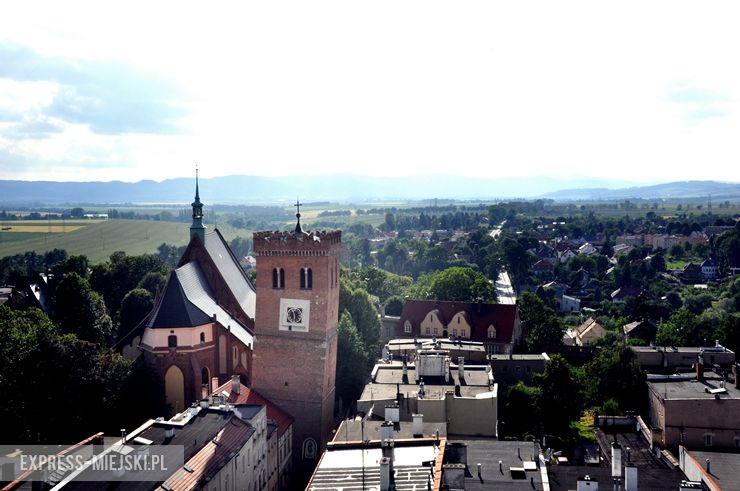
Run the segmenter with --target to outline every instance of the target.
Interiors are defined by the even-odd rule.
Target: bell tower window
[[[272,285],[274,289],[283,289],[285,284],[285,273],[283,268],[274,268],[272,274]]]
[[[301,268],[300,273],[300,289],[312,289],[312,268]]]

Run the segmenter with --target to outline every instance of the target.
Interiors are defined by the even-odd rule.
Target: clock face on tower
[[[279,329],[283,330],[303,332],[308,332],[309,328],[310,310],[310,300],[288,299],[282,298],[280,301],[280,308]]]

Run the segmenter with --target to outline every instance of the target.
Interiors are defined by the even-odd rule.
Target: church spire
[[[196,182],[195,197],[193,203],[191,204],[192,208],[192,215],[193,221],[190,229],[191,235],[191,239],[197,234],[203,243],[205,239],[205,227],[203,224],[203,206],[200,200],[199,193],[198,170],[196,163]]]
[[[297,221],[295,229],[295,233],[296,235],[305,233],[303,231],[303,230],[301,226],[300,219],[301,215],[300,212],[300,208],[301,204],[297,198],[295,206],[297,209],[296,215]]]

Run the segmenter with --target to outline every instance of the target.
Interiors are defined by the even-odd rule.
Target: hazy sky
[[[0,17],[0,179],[121,180],[157,179],[192,175],[196,160],[203,176],[351,172],[378,175],[446,173],[469,175],[585,175],[634,180],[710,179],[740,181],[740,6],[739,2],[451,1],[355,1],[125,2],[23,1],[6,3]]]

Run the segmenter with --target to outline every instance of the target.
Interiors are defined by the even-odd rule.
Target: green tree
[[[554,311],[543,302],[543,300],[536,295],[526,291],[522,296],[519,302],[519,308],[520,318],[527,333],[526,341],[527,347],[530,352],[539,352],[551,347],[562,345],[562,340],[565,329],[563,324]]]
[[[69,273],[62,279],[57,287],[54,299],[54,308],[56,320],[63,332],[72,333],[81,339],[92,342],[107,345],[113,341],[114,337],[112,321],[106,310],[105,304],[99,294],[93,291],[87,281],[76,273]]]
[[[366,290],[362,288],[353,288],[348,279],[343,277],[340,281],[340,299],[339,308],[340,312],[347,311],[358,331],[362,339],[366,351],[369,357],[368,365],[364,367],[366,371],[370,369],[380,348],[379,344],[381,324],[380,314],[375,304]]]
[[[444,301],[456,301],[471,302],[481,299],[487,302],[495,302],[495,290],[492,284],[483,274],[468,267],[452,267],[437,273],[433,275],[430,286],[429,291],[433,299]]]
[[[369,362],[369,357],[362,339],[349,313],[345,309],[340,318],[337,330],[338,341],[337,352],[336,379],[336,387],[337,395],[344,401],[345,406],[351,402],[357,400],[362,392]]]
[[[568,432],[571,422],[578,420],[581,414],[583,397],[581,391],[581,385],[576,377],[572,368],[561,355],[555,354],[546,362],[544,372],[535,376],[535,382],[540,389],[541,396],[538,402],[540,408],[544,429],[546,433],[559,436],[565,436]]]
[[[400,316],[404,305],[404,299],[399,296],[392,296],[386,301],[385,306],[385,314],[393,316]]]
[[[136,288],[142,288],[148,291],[152,296],[156,295],[157,291],[161,291],[164,287],[167,281],[167,276],[159,272],[150,272],[145,275],[138,284]]]
[[[593,360],[585,368],[586,380],[586,394],[589,404],[593,406],[600,406],[610,400],[616,401],[622,410],[632,410],[639,411],[644,405],[646,398],[645,376],[641,371],[634,352],[623,343],[618,341],[613,344],[605,345],[599,350]]]
[[[135,288],[148,272],[158,272],[164,274],[168,273],[168,268],[158,255],[147,254],[136,256],[128,256],[123,252],[119,251],[112,254],[108,263],[99,264],[94,267],[91,276],[90,283],[95,291],[99,292],[105,300],[105,304],[112,315],[117,316],[123,297],[131,290]]]
[[[122,301],[120,313],[120,323],[118,333],[119,339],[124,336],[140,324],[152,310],[154,303],[152,294],[147,289],[137,288],[132,290],[126,295]]]
[[[537,387],[531,387],[526,385],[521,381],[510,387],[507,393],[506,404],[503,413],[503,431],[506,436],[514,437],[520,440],[526,440],[542,434],[542,421],[540,407],[540,399],[542,395],[542,391]]]

